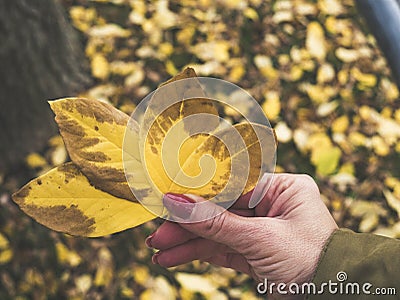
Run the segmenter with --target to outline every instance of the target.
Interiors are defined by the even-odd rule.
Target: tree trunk
[[[357,7],[359,11],[363,16],[365,18],[369,28],[375,37],[387,60],[388,64],[392,71],[393,76],[399,88],[400,88],[400,0],[356,0]]]
[[[20,164],[28,153],[43,149],[49,137],[57,132],[53,117],[46,100],[72,95],[89,84],[90,80],[86,69],[82,67],[85,58],[75,32],[68,21],[59,2],[55,0],[0,0],[0,172],[5,169]]]

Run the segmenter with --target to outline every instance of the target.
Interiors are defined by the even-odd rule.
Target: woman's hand
[[[176,223],[167,221],[145,241],[147,245],[160,250],[153,257],[153,262],[165,267],[175,266],[195,260],[207,261],[213,264],[234,269],[248,274],[258,281],[265,281],[279,283],[302,283],[310,281],[316,268],[319,257],[328,238],[338,227],[321,199],[317,185],[312,178],[306,175],[278,174],[265,175],[260,184],[270,186],[264,197],[254,209],[248,209],[249,194],[241,197],[228,212],[214,203],[209,202],[198,205],[192,204],[193,200],[199,198],[186,195],[167,194],[164,198],[165,207],[179,220],[184,221],[190,216],[198,220],[205,219],[209,216],[219,214],[215,217],[204,221],[193,223]]]

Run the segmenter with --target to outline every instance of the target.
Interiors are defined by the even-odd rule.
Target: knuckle
[[[319,191],[318,187],[315,181],[310,175],[306,174],[302,174],[298,175],[298,182],[301,187],[306,188],[309,190],[316,192]]]
[[[221,213],[211,219],[206,221],[204,225],[204,230],[207,234],[210,237],[214,238],[218,238],[222,233],[224,226],[226,222],[226,215],[225,213]]]

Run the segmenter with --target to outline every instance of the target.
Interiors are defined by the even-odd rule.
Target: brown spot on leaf
[[[99,127],[98,126],[94,126],[94,130],[97,131],[99,130]]]
[[[78,148],[80,149],[93,146],[99,143],[100,141],[100,139],[98,138],[89,137],[85,137],[85,138],[78,140],[74,140],[76,147],[80,147]]]
[[[82,164],[82,171],[88,178],[91,184],[96,188],[111,194],[117,197],[129,200],[136,202],[137,201],[132,192],[126,180],[125,174],[123,169],[119,169],[108,167],[95,168],[90,164]]]
[[[152,146],[151,145],[151,150],[154,154],[158,154],[158,151],[156,147]]]
[[[75,178],[79,175],[81,174],[81,173],[78,167],[73,163],[67,163],[57,167],[57,170],[65,174],[65,180],[68,181]]]
[[[72,136],[76,136],[80,138],[84,137],[86,134],[84,128],[80,125],[78,121],[70,119],[66,116],[62,114],[58,114],[55,119],[59,126],[61,134],[67,134]]]
[[[97,122],[102,123],[106,122],[111,123],[115,123],[119,125],[127,125],[129,118],[129,116],[122,112],[117,109],[111,105],[106,103],[91,99],[75,98],[77,99],[68,99],[68,101],[82,116],[86,116],[91,118],[95,118]]]
[[[109,161],[112,159],[102,152],[96,151],[98,152],[88,152],[82,151],[80,152],[79,153],[80,157],[88,161],[89,162],[104,162]]]
[[[24,199],[30,194],[30,190],[33,189],[29,186],[28,185],[29,183],[23,187],[18,191],[12,195],[12,197],[13,201],[17,203],[19,205],[24,202]]]
[[[152,192],[151,188],[146,188],[148,189],[134,189],[135,196],[138,196],[139,199],[142,199],[150,194],[151,190]]]
[[[54,230],[66,233],[73,235],[86,236],[93,232],[95,229],[95,222],[94,218],[89,218],[83,214],[81,210],[80,211],[76,205],[71,205],[69,208],[64,205],[58,205],[47,207],[40,207],[32,204],[26,205],[22,204],[21,209],[37,221],[42,224]]]
[[[37,182],[38,185],[42,185],[42,183],[41,179],[38,179]]]

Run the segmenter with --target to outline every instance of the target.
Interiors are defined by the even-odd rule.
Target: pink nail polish
[[[152,263],[154,264],[158,264],[158,256],[160,255],[160,251],[156,253],[152,256]]]
[[[155,233],[155,232],[153,233],[149,236],[146,238],[145,243],[148,248],[154,248],[152,245],[152,238],[154,237]]]
[[[164,205],[171,214],[173,216],[177,217],[181,219],[187,219],[189,218],[191,214],[195,204],[194,200],[184,195],[178,194],[168,193],[164,195],[163,199],[163,203]]]
[[[170,193],[166,193],[165,196],[175,201],[182,203],[195,203],[195,201],[189,197],[183,194]]]

